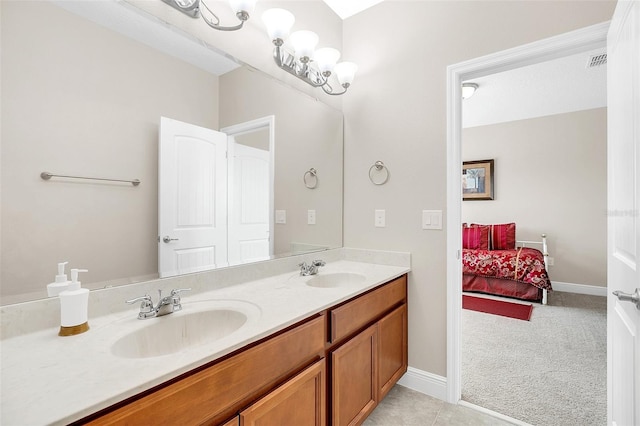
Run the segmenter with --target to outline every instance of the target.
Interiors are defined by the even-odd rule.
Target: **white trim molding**
[[[458,404],[472,409],[480,412],[497,418],[513,424],[519,426],[533,426],[530,424],[525,422],[502,414],[474,404],[461,400]]]
[[[553,291],[562,292],[590,295],[607,297],[607,286],[597,286],[581,284],[562,282],[552,281],[552,285]]]
[[[462,173],[461,141],[462,125],[462,108],[461,85],[463,81],[542,62],[606,46],[606,38],[610,22],[605,22],[595,25],[456,64],[447,67],[447,213],[446,221],[447,241],[447,390],[447,402],[458,404],[461,398],[461,367],[460,338],[461,330],[460,319],[462,306],[462,268],[460,257],[462,248],[461,221],[462,193],[461,177]]]
[[[438,399],[446,401],[447,395],[447,379],[444,377],[411,367],[408,367],[408,371],[401,378],[398,382],[398,384],[408,388]]]

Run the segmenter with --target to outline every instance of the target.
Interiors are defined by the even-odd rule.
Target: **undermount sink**
[[[309,286],[321,288],[325,288],[346,287],[358,285],[364,281],[366,277],[363,275],[355,273],[345,273],[342,272],[338,273],[330,273],[324,274],[320,273],[307,281],[305,283]]]
[[[183,310],[178,312],[160,317],[140,321],[145,323],[138,328],[118,339],[111,347],[111,351],[114,355],[125,358],[148,358],[172,354],[198,345],[210,343],[226,337],[242,328],[250,319],[254,319],[260,312],[258,307],[248,303],[236,301],[229,303],[218,302],[201,302],[183,303]]]

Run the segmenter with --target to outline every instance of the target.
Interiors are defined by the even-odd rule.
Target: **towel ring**
[[[373,184],[378,185],[383,185],[388,181],[389,177],[389,171],[382,161],[377,161],[369,168],[369,178]],[[374,170],[379,173],[384,171],[384,178],[375,180],[373,174]]]
[[[314,189],[317,187],[318,181],[317,172],[315,168],[311,168],[304,174],[303,178],[303,181],[306,187],[310,189]]]

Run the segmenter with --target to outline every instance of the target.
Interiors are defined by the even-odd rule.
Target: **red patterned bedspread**
[[[539,250],[531,248],[519,248],[514,250],[493,250],[463,249],[463,273],[468,274],[512,280],[532,285],[542,289],[552,290],[551,283],[544,265],[544,259],[543,255]]]

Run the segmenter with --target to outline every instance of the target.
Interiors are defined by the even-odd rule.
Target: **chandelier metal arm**
[[[298,69],[298,65],[299,65],[293,56],[276,43],[276,46],[274,50],[274,60],[277,66],[290,74],[291,74],[315,88],[322,87],[327,84],[327,80],[318,75],[316,71],[305,65],[302,68]],[[308,76],[315,74],[315,81]]]
[[[201,15],[202,19],[211,27],[217,30],[224,31],[235,31],[241,29],[246,21],[249,19],[249,15],[246,11],[241,11],[236,13],[236,17],[241,21],[238,25],[232,26],[223,26],[219,25],[220,21],[217,15],[208,7],[204,1],[200,0],[200,4],[217,20],[215,22],[207,18],[203,12]]]
[[[341,92],[335,92],[328,80],[330,74],[324,75],[309,67],[306,63],[299,67],[300,64],[296,61],[294,56],[281,47],[284,41],[280,40],[274,40],[275,47],[273,55],[274,61],[278,67],[308,84],[315,88],[321,88],[327,95],[338,96],[346,93],[350,85],[346,84],[341,86],[345,89]],[[313,76],[315,80],[309,77]]]
[[[328,83],[324,84],[326,85],[321,86],[324,92],[329,95],[336,96],[341,95],[347,92],[349,85],[347,84],[343,85],[344,90],[341,92],[333,92],[333,87]],[[329,90],[326,90],[328,86]]]

